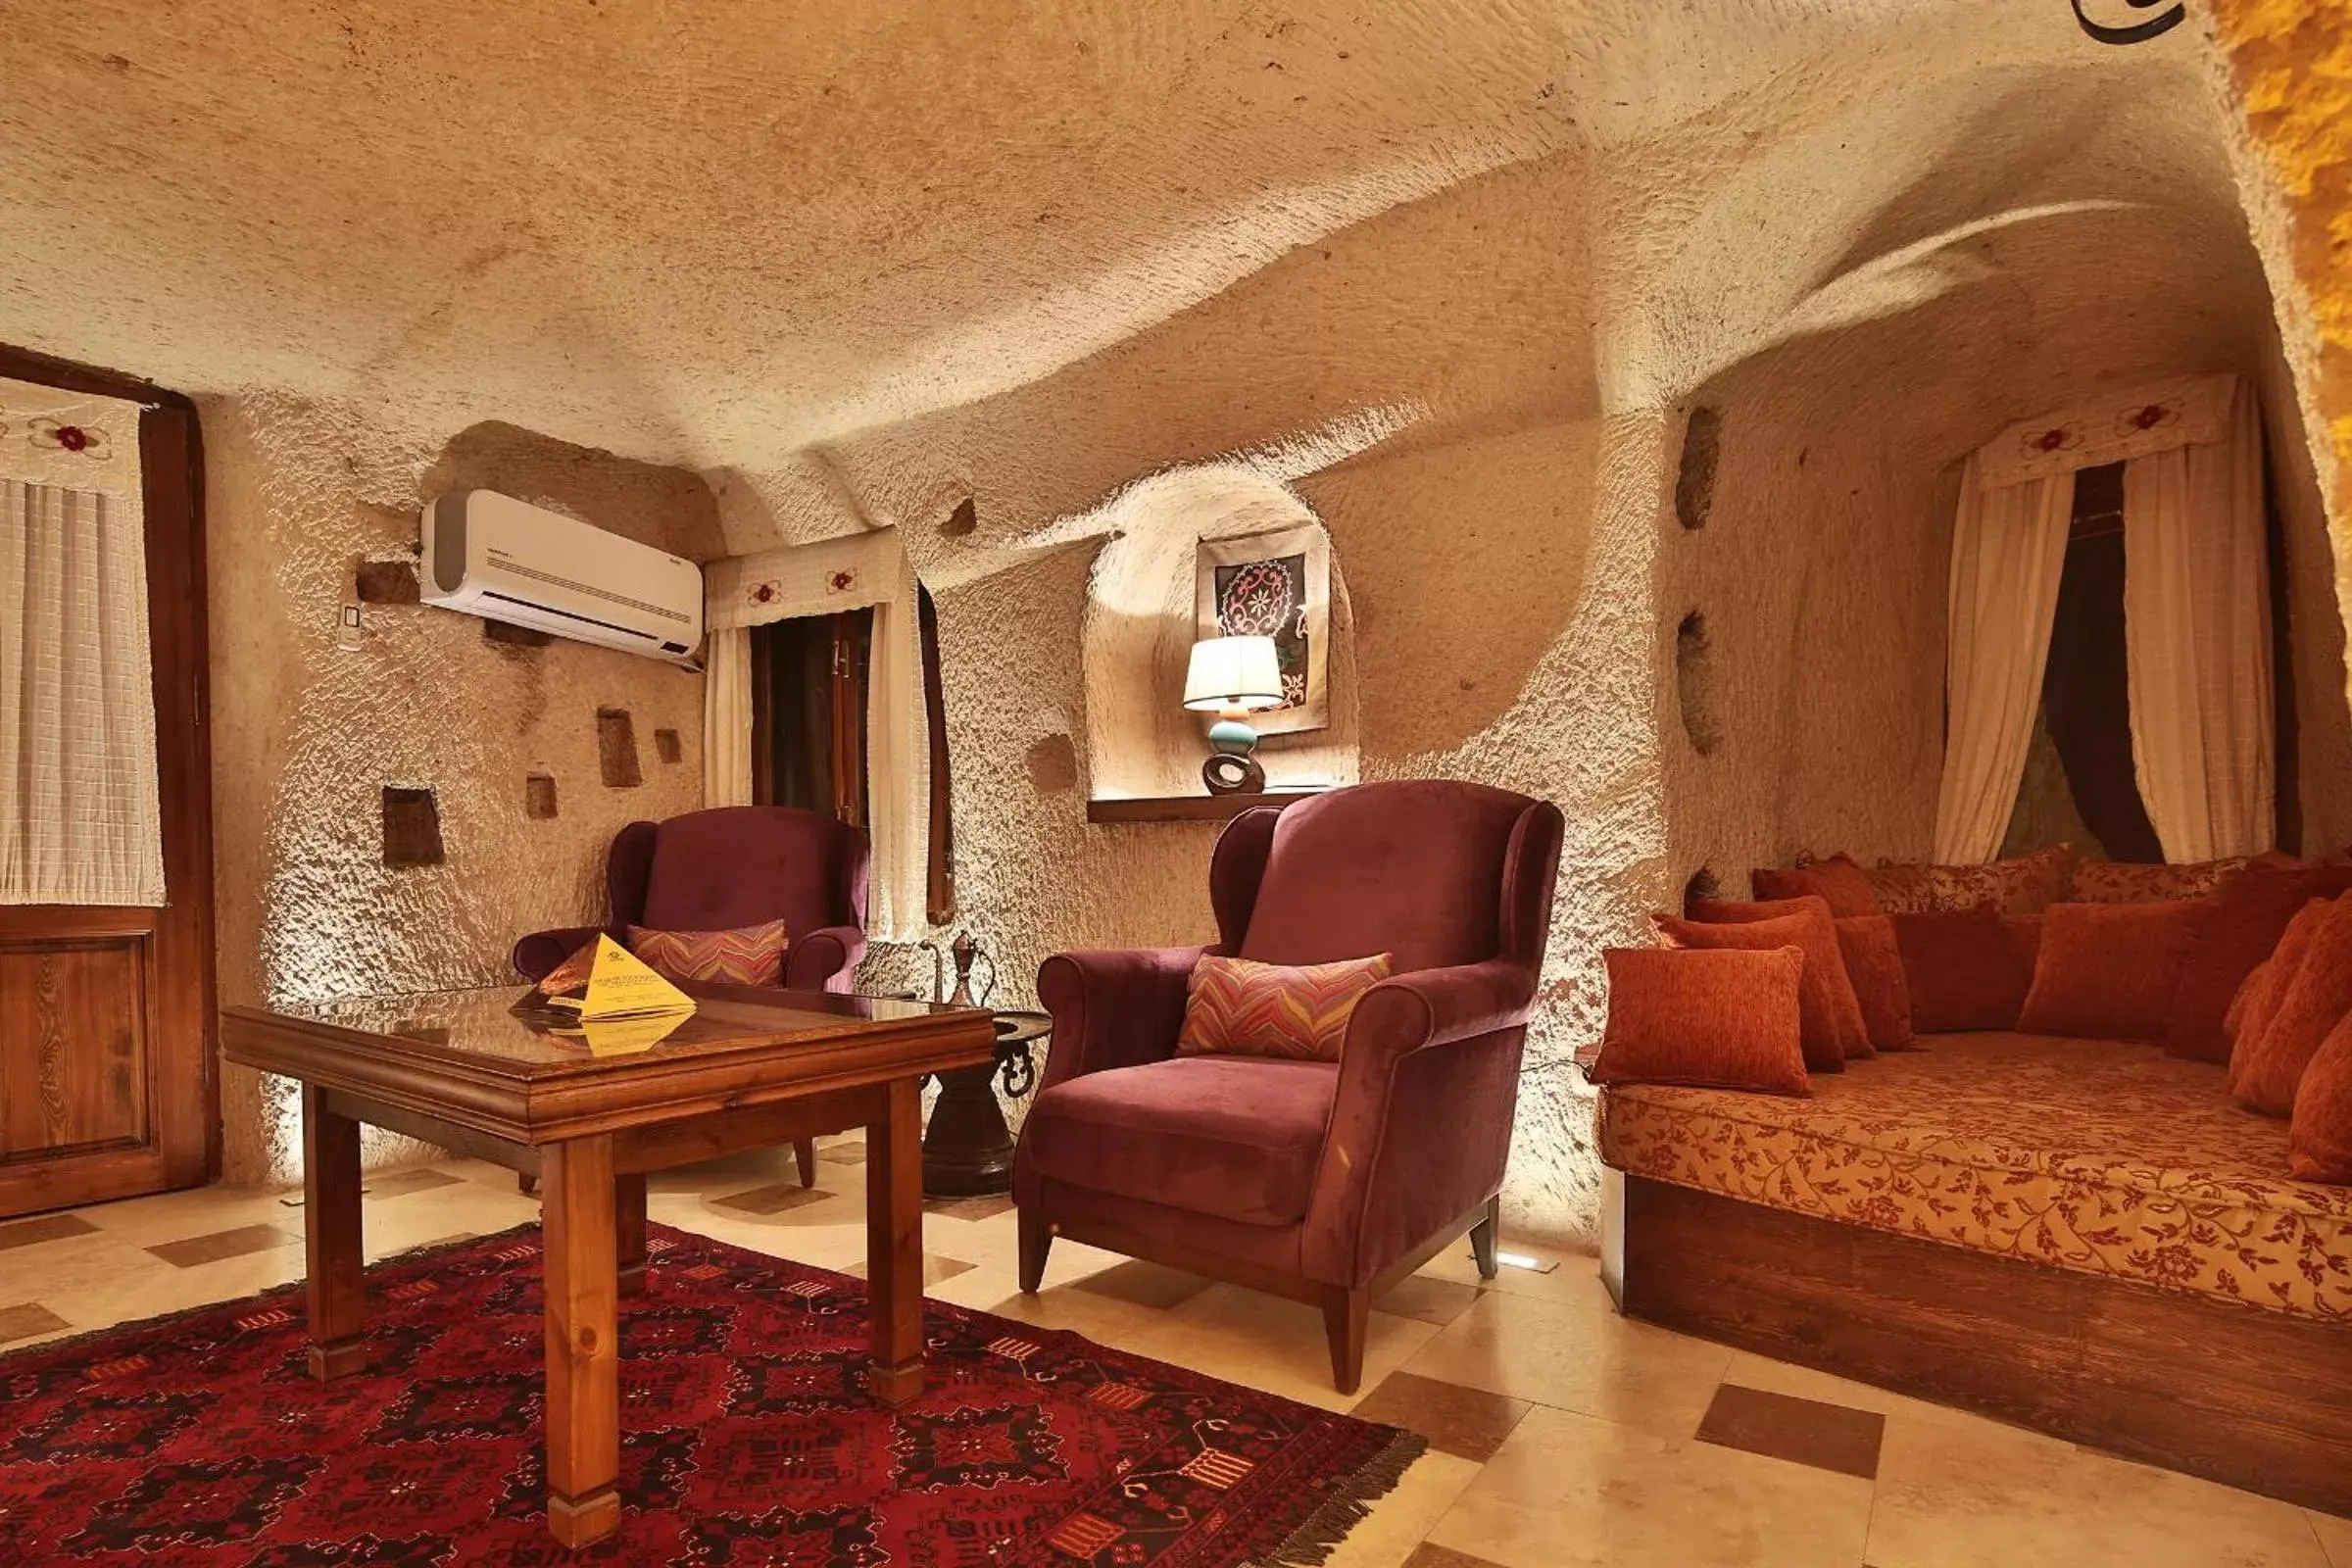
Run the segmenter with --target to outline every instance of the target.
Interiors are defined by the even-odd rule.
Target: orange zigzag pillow
[[[1246,1054],[1304,1060],[1338,1061],[1353,1009],[1365,991],[1393,974],[1392,955],[1294,967],[1210,956],[1200,958],[1189,980],[1186,1014],[1178,1045],[1178,1054]]]
[[[665,978],[674,981],[698,981],[770,987],[781,985],[783,960],[788,945],[786,923],[780,919],[750,927],[712,931],[661,931],[632,925],[628,929],[628,947],[633,954]]]

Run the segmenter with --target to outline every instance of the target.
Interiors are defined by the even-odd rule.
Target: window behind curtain
[[[752,629],[754,800],[817,811],[864,828],[869,821],[865,759],[865,730],[873,614],[869,608],[824,615],[791,618]]]

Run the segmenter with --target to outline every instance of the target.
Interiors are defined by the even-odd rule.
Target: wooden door
[[[167,906],[160,908],[0,905],[0,1217],[200,1183],[219,1168],[219,1121],[216,1084],[206,629],[200,448],[195,411],[187,400],[135,380],[0,349],[0,375],[150,404],[139,428]]]

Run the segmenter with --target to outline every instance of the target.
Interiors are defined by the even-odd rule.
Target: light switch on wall
[[[347,651],[356,651],[361,647],[365,634],[361,613],[361,604],[355,599],[347,601],[340,607],[337,631],[337,647]]]

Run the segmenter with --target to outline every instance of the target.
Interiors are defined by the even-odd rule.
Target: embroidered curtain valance
[[[2225,373],[2169,378],[2084,399],[2068,408],[2014,424],[1977,450],[1980,482],[1988,487],[2006,486],[2188,446],[2217,444],[2229,439],[2230,410],[2238,377]]]
[[[139,481],[139,405],[113,398],[80,394],[0,377],[0,479],[120,497],[136,497]]]

